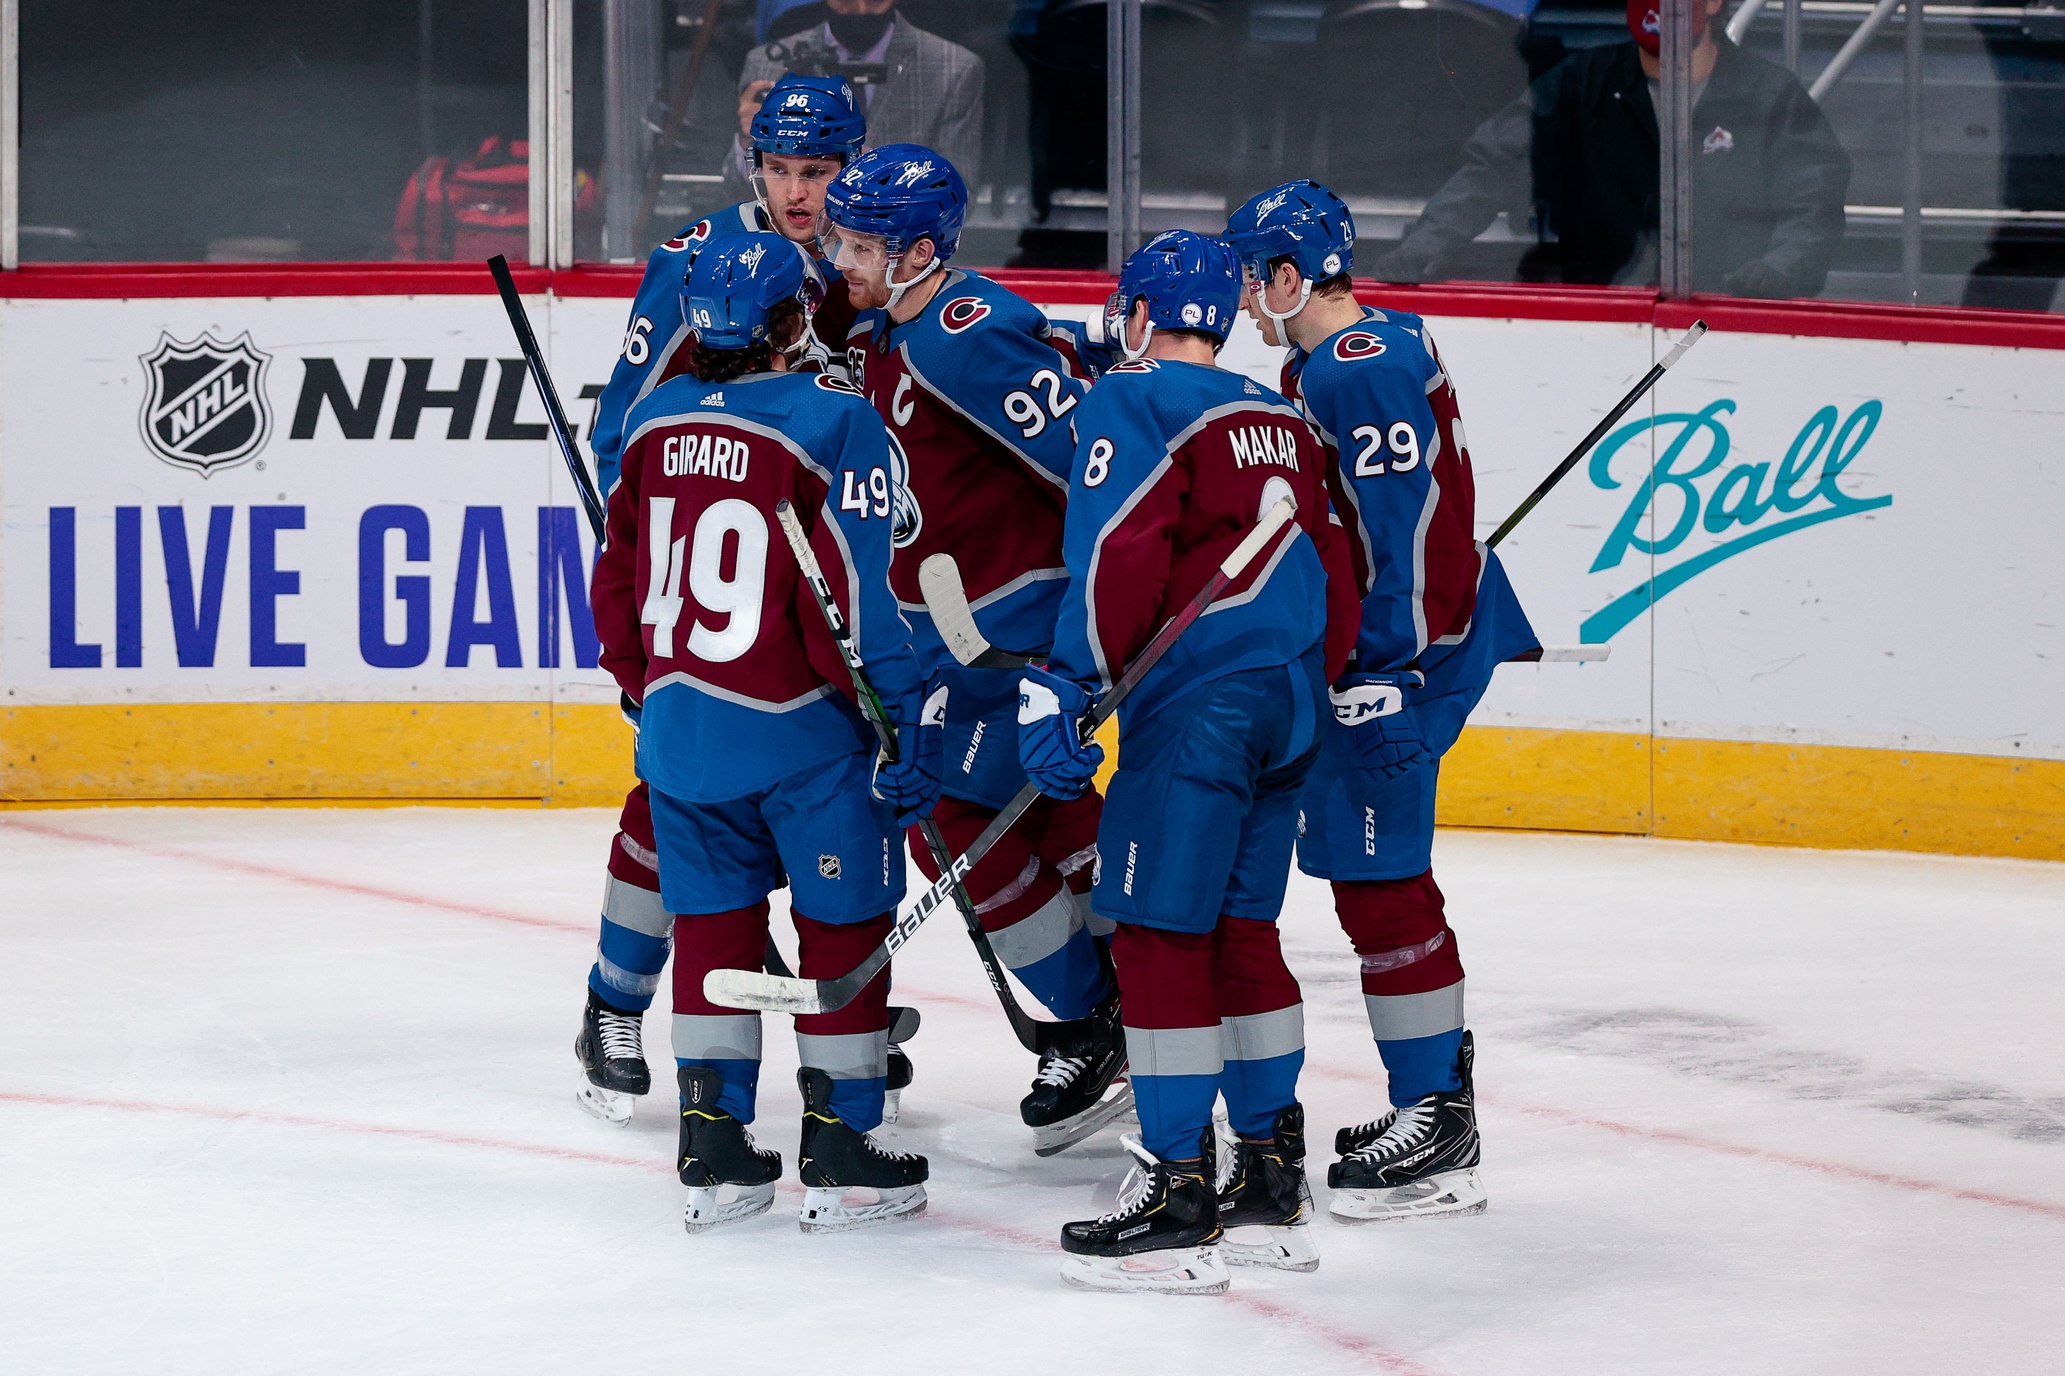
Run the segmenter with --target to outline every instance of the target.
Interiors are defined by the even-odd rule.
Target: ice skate
[[[797,1072],[804,1099],[799,1174],[806,1191],[799,1222],[804,1232],[835,1231],[918,1217],[928,1203],[923,1182],[929,1177],[928,1163],[923,1156],[883,1149],[866,1133],[855,1131],[832,1113],[829,1106],[833,1083],[826,1072],[804,1066]]]
[[[1312,1197],[1305,1169],[1304,1117],[1302,1106],[1294,1104],[1279,1112],[1269,1144],[1234,1139],[1219,1175],[1218,1202],[1220,1226],[1226,1231],[1220,1249],[1227,1264],[1306,1272],[1317,1269],[1321,1257],[1309,1225],[1313,1215]]]
[[[1065,1224],[1061,1240],[1065,1256],[1060,1277],[1073,1288],[1102,1291],[1177,1294],[1220,1294],[1229,1287],[1230,1278],[1218,1245],[1222,1234],[1214,1188],[1214,1134],[1209,1127],[1200,1136],[1201,1164],[1179,1167],[1155,1159],[1133,1135],[1124,1138],[1124,1146],[1137,1160],[1113,1211],[1097,1219]]]
[[[1342,1222],[1357,1223],[1415,1217],[1459,1216],[1484,1212],[1489,1201],[1479,1176],[1480,1146],[1475,1119],[1472,1077],[1473,1041],[1466,1030],[1459,1053],[1459,1089],[1428,1095],[1362,1128],[1344,1130],[1338,1143],[1354,1147],[1329,1169],[1328,1182],[1334,1193],[1329,1212]]]
[[[688,1066],[678,1070],[682,1107],[677,1166],[682,1183],[689,1188],[683,1226],[691,1233],[758,1215],[771,1206],[782,1167],[779,1153],[758,1148],[744,1124],[716,1106],[723,1080],[716,1069]]]
[[[585,1112],[619,1127],[628,1124],[632,1115],[632,1098],[650,1092],[651,1074],[642,1053],[641,1014],[622,1012],[603,1003],[591,989],[584,1012],[583,1024],[574,1047],[588,1081],[577,1091],[577,1102]]]
[[[1036,1154],[1044,1158],[1067,1149],[1129,1113],[1133,1106],[1132,1086],[1122,1078],[1128,1061],[1116,995],[1093,1012],[1083,1030],[1044,1049],[1031,1091],[1021,1103],[1022,1119],[1033,1129]]]

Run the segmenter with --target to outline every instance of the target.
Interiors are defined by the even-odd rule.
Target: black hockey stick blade
[[[976,624],[957,563],[952,555],[942,552],[931,555],[920,565],[919,584],[934,625],[950,653],[962,666],[990,669],[1016,669],[1037,662],[1036,656],[1003,650],[991,645]]]
[[[1505,520],[1485,542],[1488,547],[1494,548],[1545,498],[1600,440],[1709,329],[1704,320],[1696,320],[1687,332],[1594,427],[1585,437]]]
[[[707,973],[703,991],[707,1000],[724,1006],[792,1013],[834,1012],[858,996],[932,912],[950,897],[963,879],[1041,794],[1029,781],[930,888],[920,894],[910,911],[901,915],[881,944],[847,975],[821,980],[782,979],[759,972],[723,969]],[[1287,497],[1276,502],[1179,613],[1170,619],[1081,722],[1083,740],[1088,741],[1189,626],[1196,621],[1223,590],[1261,553],[1296,515],[1295,503]]]
[[[604,539],[605,520],[603,504],[580,453],[504,255],[499,254],[487,260],[522,353],[547,413],[549,429],[568,467],[593,535],[599,545]]]

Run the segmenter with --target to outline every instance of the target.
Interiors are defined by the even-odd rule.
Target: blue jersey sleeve
[[[631,410],[656,386],[685,332],[679,294],[694,249],[710,235],[707,219],[652,251],[630,313],[620,353],[598,402],[591,439],[600,491],[606,496],[616,483]]]
[[[886,431],[880,417],[863,398],[828,378],[819,385],[838,399],[833,411],[838,456],[827,477],[828,492],[812,538],[813,548],[846,615],[860,659],[872,683],[893,716],[914,709],[923,679],[910,645],[910,630],[890,589],[888,579],[894,523],[894,484]]]
[[[1083,441],[1074,454],[1064,534],[1064,556],[1071,575],[1059,609],[1050,669],[1097,692],[1108,688],[1122,675],[1131,656],[1151,637],[1170,576],[1173,538],[1188,480],[1188,471],[1172,460],[1145,379],[1122,371],[1090,392],[1077,427]],[[1153,364],[1131,364],[1124,369],[1152,369]]]
[[[1445,437],[1428,393],[1440,373],[1415,334],[1398,327],[1381,331],[1352,329],[1329,340],[1306,363],[1298,380],[1304,405],[1324,439],[1338,454],[1337,493],[1364,604],[1355,653],[1364,671],[1387,671],[1408,666],[1430,644],[1424,605],[1427,590],[1426,537],[1430,520],[1443,495],[1432,477]]]
[[[965,295],[952,285],[938,294],[944,303],[935,316],[936,332],[911,352],[915,372],[944,402],[1056,487],[1067,487],[1075,444],[1069,426],[1089,387],[1071,357],[1049,341],[1049,322],[1033,306],[986,281],[987,294]]]

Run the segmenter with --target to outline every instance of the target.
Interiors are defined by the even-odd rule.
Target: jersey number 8
[[[675,630],[686,603],[680,591],[685,570],[691,594],[700,608],[729,618],[721,630],[713,630],[697,620],[688,637],[688,652],[707,663],[726,663],[744,656],[756,641],[760,625],[770,536],[764,515],[751,503],[732,497],[713,502],[697,520],[692,540],[673,538],[675,497],[651,497],[649,511],[649,581],[640,621],[654,628],[653,654],[666,659],[676,656]],[[727,536],[737,536],[731,578],[724,577],[723,566]]]
[[[1351,436],[1363,445],[1356,457],[1354,471],[1356,477],[1380,476],[1387,472],[1400,473],[1411,471],[1419,465],[1421,458],[1420,442],[1411,423],[1400,421],[1392,424],[1387,432],[1380,426],[1368,425],[1356,427]],[[1386,448],[1397,457],[1386,466]]]
[[[1052,369],[1040,369],[1029,380],[1029,389],[1010,392],[1003,398],[1003,409],[1008,419],[1020,427],[1022,438],[1034,439],[1045,429],[1050,419],[1058,420],[1077,404],[1078,397],[1064,394],[1062,377]],[[1044,409],[1032,393],[1040,390],[1046,393]]]

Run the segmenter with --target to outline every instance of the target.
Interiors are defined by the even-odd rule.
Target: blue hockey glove
[[[1409,693],[1421,685],[1421,676],[1416,671],[1389,674],[1348,673],[1329,691],[1337,723],[1350,729],[1359,766],[1379,780],[1392,779],[1432,760],[1409,702]]]
[[[1088,788],[1105,756],[1100,745],[1080,741],[1080,721],[1090,705],[1090,694],[1076,682],[1053,674],[1037,666],[1029,666],[1021,680],[1018,718],[1020,759],[1030,778],[1046,794],[1062,801],[1078,797]]]
[[[873,796],[895,808],[899,823],[930,816],[939,795],[944,718],[949,689],[941,684],[921,701],[913,696],[901,712],[892,714],[899,723],[896,730],[898,759],[891,763],[878,754],[872,781]]]

